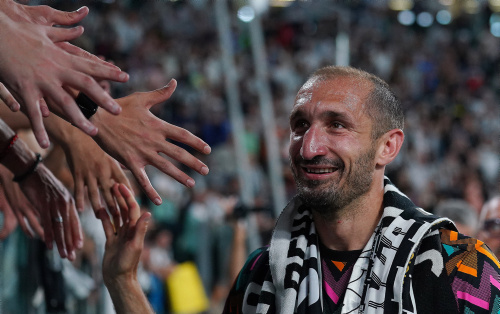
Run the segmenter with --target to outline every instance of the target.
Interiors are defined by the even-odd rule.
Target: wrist
[[[103,280],[105,285],[112,296],[115,295],[119,295],[124,296],[130,294],[134,294],[134,291],[143,291],[135,275],[130,274],[128,275],[123,275],[118,277],[108,278],[105,276],[103,276]]]
[[[13,173],[17,177],[22,175],[26,173],[31,169],[38,158],[36,154],[27,147],[22,141],[18,139],[13,144],[3,156],[2,155],[1,163]]]

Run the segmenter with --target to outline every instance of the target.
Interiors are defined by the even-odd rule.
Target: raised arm
[[[125,185],[116,185],[112,188],[122,215],[123,225],[117,227],[115,231],[108,215],[104,212],[100,212],[102,222],[106,237],[106,243],[102,269],[104,282],[109,291],[117,313],[139,313],[143,314],[154,313],[142,290],[137,278],[137,269],[144,244],[144,240],[151,214],[147,211],[141,215],[139,206],[130,192]]]
[[[83,237],[79,220],[72,197],[67,190],[62,184],[40,161],[40,156],[29,150],[22,140],[17,138],[13,130],[8,127],[3,120],[0,119],[0,146],[2,150],[0,153],[0,162],[14,174],[14,180],[18,182],[21,189],[30,202],[33,204],[40,214],[44,231],[46,245],[51,249],[54,239],[60,254],[63,258],[75,259],[75,254],[74,250],[81,247],[83,243]]]
[[[128,75],[116,67],[66,42],[80,36],[84,32],[81,26],[70,28],[53,27],[53,25],[72,25],[82,20],[88,13],[88,7],[83,7],[73,12],[62,12],[46,6],[26,6],[11,0],[0,0],[0,37],[2,41],[0,48],[0,81],[7,89],[0,87],[0,96],[14,112],[20,108],[27,114],[38,142],[44,148],[48,148],[49,140],[41,116],[49,116],[49,108],[90,135],[96,135],[97,129],[81,113],[72,97],[65,91],[65,86],[73,87],[84,92],[103,108],[118,115],[121,107],[96,83],[96,78],[123,82],[128,80]],[[43,98],[50,99],[53,104],[48,107],[39,101]],[[10,91],[15,98],[5,97],[5,89]]]
[[[74,182],[76,207],[79,211],[83,211],[85,195],[88,193],[89,199],[95,212],[106,209],[101,201],[101,196],[105,202],[110,211],[117,220],[119,218],[119,214],[116,208],[111,192],[111,188],[114,183],[122,183],[130,187],[130,184],[125,174],[117,161],[103,151],[90,137],[57,116],[52,115],[44,119],[46,128],[52,140],[61,145],[64,151],[71,170]],[[15,129],[30,127],[29,122],[25,115],[18,112],[12,112],[0,105],[0,117],[7,121],[10,126]]]

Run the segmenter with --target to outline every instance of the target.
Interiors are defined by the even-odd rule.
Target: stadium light
[[[439,24],[446,25],[450,24],[452,19],[452,17],[451,13],[447,10],[440,10],[436,15],[436,20]]]
[[[417,24],[422,27],[430,27],[432,24],[434,20],[434,17],[428,12],[422,12],[418,14],[417,19]]]
[[[412,25],[415,21],[415,15],[412,11],[407,10],[399,12],[397,18],[399,22],[403,25],[407,26]]]
[[[239,9],[237,13],[238,18],[242,21],[246,23],[248,23],[252,21],[255,17],[255,12],[253,8],[251,6],[247,5],[240,8]]]

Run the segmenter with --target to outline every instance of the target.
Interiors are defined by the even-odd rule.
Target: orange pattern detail
[[[459,263],[458,267],[458,271],[471,275],[475,277],[477,277],[477,269],[471,268],[473,267],[466,266],[466,265],[462,263],[462,264]]]
[[[333,261],[332,259],[332,263],[341,271],[343,271],[343,269],[345,265],[345,263],[341,262]]]

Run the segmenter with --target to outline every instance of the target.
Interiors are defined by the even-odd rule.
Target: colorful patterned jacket
[[[384,214],[375,232],[358,259],[343,301],[341,313],[500,313],[500,264],[497,259],[483,242],[457,233],[449,220],[431,215],[417,207],[386,178],[384,200]],[[321,267],[317,237],[310,212],[295,198],[285,209],[279,219],[270,246],[259,249],[251,254],[233,286],[226,302],[224,313],[323,313]]]

